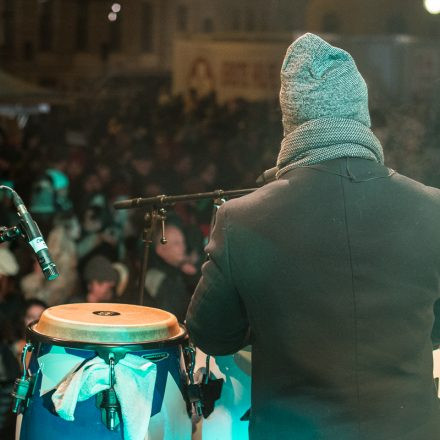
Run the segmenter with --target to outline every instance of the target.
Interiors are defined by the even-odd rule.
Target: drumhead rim
[[[170,338],[145,341],[127,342],[111,342],[75,341],[49,336],[38,332],[32,328],[39,320],[35,320],[28,325],[25,331],[26,335],[26,340],[32,343],[33,339],[40,343],[44,343],[71,348],[78,348],[95,350],[93,348],[112,348],[127,347],[134,348],[138,347],[141,349],[145,347],[154,348],[160,348],[166,346],[178,345],[177,343],[189,338],[186,328],[183,324],[178,323],[181,333]]]
[[[63,304],[46,309],[38,321],[30,327],[33,335],[39,339],[47,337],[54,341],[58,340],[60,344],[70,343],[109,344],[115,346],[120,346],[126,344],[141,344],[159,342],[182,335],[184,332],[173,314],[165,310],[130,304],[108,303],[76,303],[72,304]]]
[[[140,326],[146,329],[155,327],[155,326],[167,328],[169,322],[177,322],[175,315],[165,310],[156,308],[131,304],[107,303],[75,303],[71,304],[63,304],[47,308],[42,314],[42,318],[49,321],[54,321],[61,323],[67,327],[74,328],[78,325],[82,325],[86,324],[90,327],[109,328],[122,328],[133,327],[135,328]],[[156,313],[159,312],[162,316],[162,320],[153,322],[143,321],[141,325],[137,323],[124,322],[123,324],[112,322],[107,323],[104,321],[97,322],[77,320],[73,320],[58,314],[59,312],[69,308],[86,306],[85,310],[78,309],[85,313],[90,313],[92,309],[111,309],[119,315],[122,306],[124,309],[128,307],[133,310],[144,310],[148,309]],[[122,310],[124,314],[127,310]],[[100,310],[96,310],[91,313],[99,311]]]

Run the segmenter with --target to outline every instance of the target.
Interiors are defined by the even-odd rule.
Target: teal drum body
[[[133,305],[102,304],[72,304],[53,307],[46,310],[38,321],[27,328],[27,344],[22,355],[23,363],[28,364],[22,378],[17,379],[14,394],[14,406],[17,413],[17,440],[79,440],[105,440],[130,439],[143,440],[148,435],[148,440],[191,440],[191,420],[188,414],[189,406],[185,397],[188,381],[183,354],[187,341],[186,331],[173,315],[162,310]]]

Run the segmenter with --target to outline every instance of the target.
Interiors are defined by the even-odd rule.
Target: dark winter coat
[[[250,439],[329,440],[440,440],[440,410],[432,375],[432,354],[431,333],[434,321],[433,307],[440,294],[440,190],[428,187],[398,174],[371,160],[342,158],[288,171],[278,181],[271,183],[244,197],[226,202],[219,211],[212,239],[207,248],[210,258],[203,268],[203,274],[192,300],[187,317],[187,324],[191,338],[206,354],[232,354],[247,344],[250,329],[252,346],[252,405],[250,427]]]

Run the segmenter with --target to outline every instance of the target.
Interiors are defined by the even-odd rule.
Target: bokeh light
[[[432,14],[439,14],[440,12],[440,0],[424,0],[424,6],[427,11]]]
[[[117,13],[121,11],[121,4],[117,3],[114,3],[111,8],[114,13]]]

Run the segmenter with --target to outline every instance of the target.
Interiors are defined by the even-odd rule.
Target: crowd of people
[[[23,342],[25,325],[38,317],[45,307],[74,302],[108,302],[139,303],[138,284],[143,248],[144,210],[114,210],[113,202],[128,198],[206,192],[218,189],[255,188],[255,180],[264,170],[273,166],[282,136],[281,118],[278,101],[252,102],[236,99],[220,104],[213,93],[202,98],[192,91],[183,96],[172,96],[164,89],[155,94],[127,94],[122,98],[102,98],[54,108],[50,114],[30,118],[18,142],[12,142],[5,130],[0,135],[0,184],[12,187],[23,199],[42,232],[61,276],[53,281],[46,281],[25,239],[0,244],[0,325],[1,331],[0,382],[11,386],[2,386],[1,414],[9,414],[4,409],[9,403],[8,393],[20,369],[18,360]],[[166,245],[161,244],[162,232],[159,226],[156,231],[146,279],[144,304],[169,310],[182,321],[199,276],[212,219],[212,199],[179,204],[168,208],[165,231]],[[386,164],[402,173],[433,186],[440,186],[440,134],[438,121],[440,110],[415,104],[409,109],[372,109],[373,129],[383,144]],[[0,191],[0,226],[10,227],[18,223],[18,219],[8,191]],[[0,427],[10,427],[12,422],[0,418]]]
[[[30,118],[20,142],[12,143],[6,131],[2,139],[0,166],[0,184],[12,187],[21,197],[41,230],[60,275],[55,281],[46,280],[26,241],[21,239],[1,244],[3,265],[0,269],[1,298],[0,302],[1,340],[13,364],[4,361],[0,376],[1,381],[11,386],[2,388],[7,396],[19,369],[17,362],[23,344],[26,311],[36,301],[43,307],[75,302],[108,302],[139,303],[138,283],[144,244],[142,240],[145,210],[116,211],[112,202],[126,198],[164,194],[186,194],[255,186],[255,179],[263,169],[270,167],[281,135],[278,111],[270,102],[253,104],[238,99],[220,106],[212,95],[199,100],[193,92],[184,97],[173,97],[160,92],[154,105],[148,96],[106,100],[53,109],[51,114]],[[183,321],[190,298],[199,277],[212,217],[212,199],[177,205],[168,209],[164,231],[167,245],[161,244],[162,230],[158,225],[154,236],[145,285],[144,304],[167,309]],[[18,223],[18,218],[8,191],[0,191],[0,225],[8,228]]]

